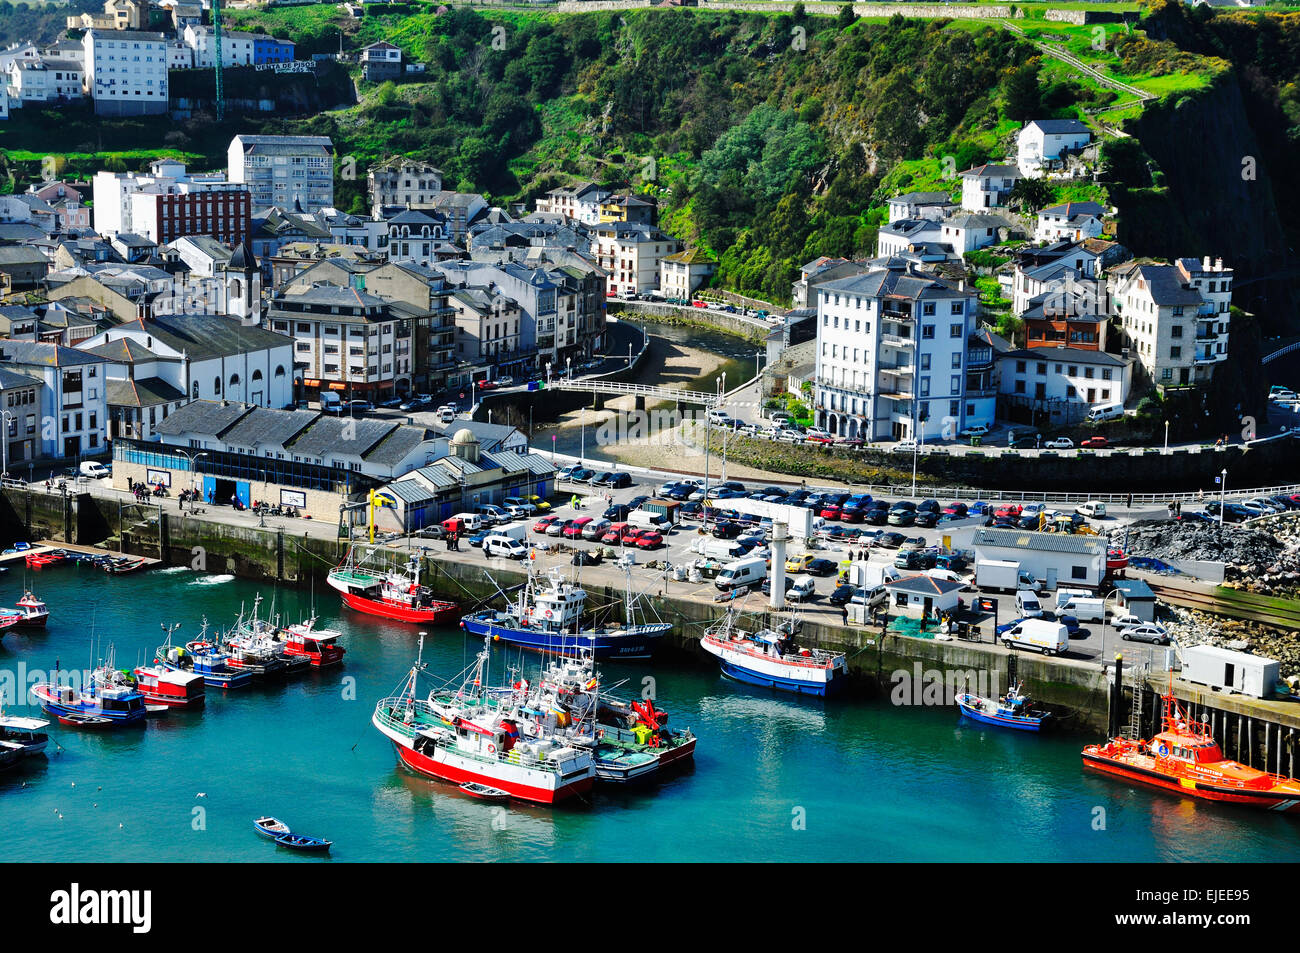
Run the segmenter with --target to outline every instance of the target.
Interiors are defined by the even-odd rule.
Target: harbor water
[[[484,803],[398,768],[390,744],[369,724],[375,701],[396,691],[416,655],[417,629],[342,610],[333,591],[314,594],[322,625],[343,631],[344,666],[274,685],[227,692],[209,689],[206,711],[151,717],[145,726],[95,733],[51,725],[49,755],[0,774],[0,824],[7,861],[272,861],[288,863],[473,860],[653,861],[686,860],[1257,861],[1300,860],[1300,830],[1295,819],[1188,801],[1083,774],[1079,736],[1027,736],[964,724],[954,709],[855,699],[802,700],[728,682],[705,663],[604,663],[605,685],[625,679],[624,693],[638,695],[650,685],[674,727],[691,727],[700,739],[693,767],[637,790],[597,788],[587,802],[553,809]],[[213,626],[229,625],[259,592],[289,622],[310,614],[312,594],[176,569],[120,576],[68,565],[26,574],[17,566],[0,577],[0,603],[13,605],[27,581],[52,609],[48,631],[6,633],[0,644],[0,683],[7,687],[52,668],[87,669],[113,645],[119,669],[151,661],[166,624],[181,623],[176,640],[195,639],[205,616]],[[451,677],[468,666],[481,646],[454,629],[429,631],[424,656],[430,671]],[[335,840],[330,858],[293,854],[254,834],[251,821],[269,813],[297,830]],[[504,682],[522,661],[524,677],[534,677],[537,660],[499,647],[493,653],[494,682]],[[40,716],[27,696],[16,706],[9,691],[7,713]]]

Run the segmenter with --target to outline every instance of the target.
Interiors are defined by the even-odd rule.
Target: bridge
[[[547,381],[546,387],[550,390],[577,391],[616,397],[635,396],[637,409],[644,409],[647,401],[670,401],[712,407],[722,402],[722,395],[710,392],[689,391],[684,389],[596,379],[577,379],[563,377]]]

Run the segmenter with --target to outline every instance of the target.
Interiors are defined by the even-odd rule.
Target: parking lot
[[[610,524],[628,522],[623,509],[659,497],[671,479],[649,480],[622,472],[622,481],[631,484],[613,488],[560,480],[548,508],[504,524],[517,536],[521,531],[528,546],[537,548],[541,566],[573,566],[576,552],[590,554],[583,558],[609,565],[610,557],[633,551],[637,565],[633,586],[649,588],[665,578],[665,567],[697,565],[705,570],[705,578],[696,582],[672,580],[673,593],[693,593],[708,599],[722,598],[708,575],[730,559],[704,556],[694,549],[702,540],[723,538],[750,546],[751,555],[768,555],[769,530],[757,521],[719,530],[738,521],[703,512],[702,501],[681,501],[693,513],[673,527],[652,537],[653,546],[642,548],[632,539],[605,542],[600,538],[566,537],[560,533],[567,522],[584,517],[598,523],[611,507],[623,507],[609,515]],[[894,567],[902,550],[914,550],[924,559],[916,568],[897,570],[904,576],[933,565],[927,558],[947,553],[967,554],[967,562],[956,571],[968,587],[961,597],[969,610],[979,593],[970,582],[973,570],[972,536],[988,517],[982,514],[928,526],[850,523],[832,519],[821,520],[814,538],[790,538],[786,548],[787,560],[811,559],[827,561],[815,567],[826,573],[812,576],[813,596],[800,606],[810,617],[834,625],[843,624],[843,609],[830,601],[840,571],[851,555],[866,565],[869,577]],[[1085,624],[1072,636],[1066,658],[1096,661],[1112,659],[1121,650],[1128,661],[1150,661],[1154,670],[1163,665],[1165,647],[1122,640],[1113,625]],[[971,614],[964,617],[980,627],[981,641],[992,642],[994,623],[1006,623],[1016,616],[1014,596],[997,592],[998,614]],[[1135,518],[1165,516],[1165,511],[1148,508],[1088,521],[1102,534]],[[767,596],[755,588],[743,604],[750,610],[767,606]],[[482,555],[467,538],[460,548],[486,564],[502,560]],[[714,499],[715,510],[726,510],[726,499]],[[557,526],[549,535],[542,530],[546,521]],[[765,488],[752,482],[745,489],[753,493]],[[890,505],[925,502],[890,500]],[[787,578],[804,574],[790,571]],[[947,501],[934,501],[943,509]]]

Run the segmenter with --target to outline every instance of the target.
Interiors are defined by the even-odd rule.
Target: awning
[[[321,383],[320,380],[310,379],[304,379],[302,382],[304,386],[311,387],[319,387]]]
[[[344,391],[347,389],[347,385],[343,383],[337,382],[329,384],[328,390],[337,391]]]

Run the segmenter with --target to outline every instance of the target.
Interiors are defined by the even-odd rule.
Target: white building
[[[1010,561],[1019,563],[1022,570],[1027,571],[1043,582],[1046,590],[1054,590],[1059,586],[1070,586],[1094,589],[1099,586],[1106,571],[1107,544],[1105,538],[1055,533],[1040,533],[988,528],[976,530],[973,541],[977,561]]]
[[[439,260],[438,249],[450,240],[445,220],[441,215],[431,215],[422,211],[408,209],[388,219],[386,223],[387,231],[387,249],[390,260],[397,262],[412,262],[427,266]]]
[[[947,240],[943,236],[944,226],[939,220],[931,218],[905,218],[892,220],[887,224],[881,226],[878,231],[878,257],[892,257],[907,251],[911,246],[929,243],[943,243]]]
[[[717,263],[698,248],[691,248],[665,257],[661,260],[659,285],[660,293],[669,300],[689,300],[696,289],[705,284],[716,271]]]
[[[1010,228],[1008,223],[998,215],[983,213],[963,213],[944,220],[940,227],[940,242],[951,247],[955,255],[960,256],[968,252],[995,244],[1003,239],[1003,233]]]
[[[1017,167],[1023,177],[1040,177],[1048,170],[1061,164],[1064,155],[1081,150],[1091,141],[1091,131],[1082,121],[1071,119],[1059,120],[1033,120],[1022,127],[1017,138]]]
[[[600,223],[600,206],[614,194],[593,182],[588,182],[572,186],[566,186],[553,189],[536,200],[536,212],[541,213],[554,213],[590,226],[594,226]]]
[[[1075,242],[1100,236],[1104,230],[1102,218],[1108,210],[1098,203],[1089,201],[1085,202],[1068,202],[1044,208],[1038,212],[1034,239],[1041,242],[1070,241]]]
[[[39,426],[31,436],[33,452],[36,457],[74,459],[84,455],[98,455],[106,450],[105,430],[107,418],[105,363],[102,359],[78,349],[56,344],[6,340],[0,343],[0,366],[40,381],[43,385],[39,393]]]
[[[592,251],[597,266],[607,272],[607,289],[617,294],[651,291],[658,286],[661,260],[680,251],[680,242],[655,227],[641,223],[612,222],[593,227]]]
[[[221,40],[222,67],[249,66],[255,63],[255,40],[256,34],[223,29]],[[195,68],[210,69],[215,66],[215,38],[212,26],[189,24],[184,29],[182,36],[184,45],[192,51],[193,64]]]
[[[947,192],[935,192],[915,191],[898,195],[888,200],[888,222],[892,224],[900,220],[915,219],[942,219],[957,207]]]
[[[247,185],[251,194],[253,207],[259,209],[271,206],[307,212],[333,206],[333,162],[334,148],[329,137],[311,136],[238,135],[232,141],[228,150],[228,176],[230,181]]]
[[[1060,411],[1062,425],[1080,420],[1091,406],[1126,402],[1129,395],[1131,363],[1105,351],[1059,346],[1055,347],[1035,347],[1007,352],[999,358],[999,393],[1026,404],[1032,402],[1041,409]]]
[[[1146,374],[1160,389],[1193,386],[1210,381],[1216,364],[1227,359],[1233,270],[1223,266],[1222,259],[1180,259],[1173,265],[1132,260],[1111,269],[1108,274],[1108,290],[1120,328]]]
[[[228,244],[237,244],[245,240],[250,224],[252,201],[249,189],[243,184],[228,182],[222,173],[197,174],[188,172],[184,164],[176,160],[164,159],[151,162],[149,174],[102,172],[96,173],[93,189],[95,230],[105,237],[127,232],[143,236],[161,246],[185,235],[208,235]]]
[[[922,436],[954,435],[968,426],[993,423],[996,399],[992,376],[994,356],[987,343],[972,339],[977,323],[977,294],[959,284],[954,286],[899,259],[889,259],[858,275],[816,285],[817,335],[815,410],[817,423],[836,435],[867,440],[897,439]]]
[[[92,29],[86,31],[82,41],[85,54],[85,85],[87,93],[93,98],[96,115],[121,116],[165,113],[168,108],[168,38],[160,33],[125,31],[103,31]]]
[[[11,64],[8,75],[7,90],[13,108],[18,108],[29,103],[42,104],[53,102],[66,102],[84,98],[84,70],[78,61],[67,59],[44,58],[40,61],[16,60]]]
[[[1017,180],[1022,177],[1018,169],[1014,166],[999,164],[984,164],[961,173],[962,181],[962,208],[968,211],[977,212],[1005,206],[1010,193]]]

